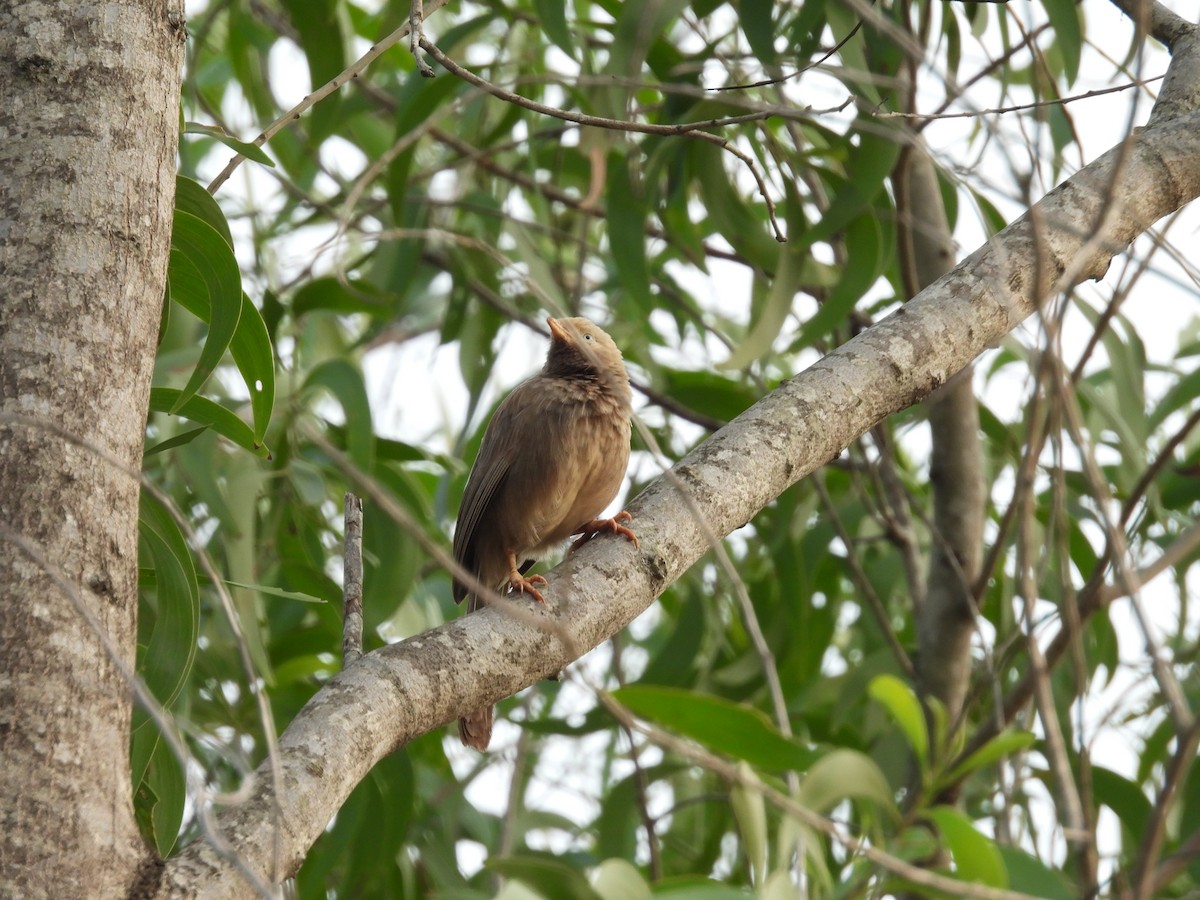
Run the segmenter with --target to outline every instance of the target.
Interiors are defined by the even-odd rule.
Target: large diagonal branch
[[[1111,258],[1155,222],[1200,195],[1200,114],[1194,113],[1142,130],[1052,191],[1035,207],[909,303],[772,392],[690,454],[629,505],[641,543],[640,553],[623,541],[596,541],[548,574],[547,605],[534,611],[557,624],[580,652],[595,647],[625,627],[709,548],[707,534],[727,535],[744,524],[789,486],[823,465],[883,418],[917,402],[996,344],[1050,295],[1082,280],[1103,277]],[[474,709],[521,690],[572,662],[557,637],[489,608],[370,654],[328,683],[294,720],[280,740],[283,871],[292,871],[356,785],[382,756]],[[207,845],[196,844],[166,865],[159,896],[236,897],[249,893],[235,869]],[[274,812],[269,778],[259,776],[249,801],[221,816],[226,838],[250,865],[269,872]],[[680,502],[679,490],[689,491],[693,503]]]

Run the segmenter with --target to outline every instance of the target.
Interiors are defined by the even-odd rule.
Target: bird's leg
[[[608,519],[594,519],[584,524],[571,534],[582,535],[568,548],[568,554],[572,553],[599,533],[608,532],[620,535],[633,542],[635,548],[639,548],[640,544],[634,532],[622,523],[632,522],[632,516],[626,511],[622,511],[612,518]]]
[[[509,567],[509,586],[520,593],[527,593],[540,603],[545,604],[544,596],[533,586],[537,584],[546,585],[547,581],[540,573],[526,578],[518,567],[515,553],[507,550],[507,559]]]

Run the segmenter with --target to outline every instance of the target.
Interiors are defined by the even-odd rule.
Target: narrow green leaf
[[[1076,900],[1082,895],[1080,891],[1062,871],[1049,868],[1035,857],[1024,851],[1013,847],[999,846],[998,849],[1008,875],[1008,887],[1013,890],[1048,900]]]
[[[810,245],[803,241],[780,245],[778,259],[767,300],[758,318],[743,341],[733,352],[728,359],[718,365],[718,369],[729,370],[741,369],[766,355],[771,349],[792,309],[794,298],[800,284],[804,261]]]
[[[138,669],[151,692],[163,707],[170,707],[177,697],[190,672],[195,656],[199,625],[199,591],[190,550],[174,519],[148,492],[142,492],[139,503],[139,533],[150,554],[156,580],[154,593],[156,598],[154,626],[149,641],[140,655]]]
[[[299,43],[305,55],[309,70],[312,89],[324,84],[336,77],[346,66],[345,51],[347,44],[338,13],[339,0],[283,0],[283,6],[287,10],[299,36]],[[310,113],[309,130],[315,138],[323,138],[332,133],[341,112],[342,94],[336,91],[314,107]]]
[[[738,18],[739,24],[749,44],[750,48],[760,65],[767,66],[775,64],[777,56],[775,48],[775,24],[773,20],[774,0],[741,0],[737,5],[740,14]]]
[[[591,887],[581,871],[577,867],[548,856],[490,857],[486,864],[487,869],[504,877],[520,881],[545,897],[566,900],[604,900]]]
[[[973,753],[944,777],[943,784],[953,784],[970,774],[1012,754],[1028,748],[1036,742],[1036,736],[1029,732],[1010,729],[1002,732]]]
[[[294,292],[291,301],[291,311],[294,318],[298,319],[307,313],[322,310],[343,315],[362,313],[377,317],[393,314],[390,307],[384,303],[377,290],[368,282],[351,278],[344,283],[335,277],[324,277],[311,280]]]
[[[195,396],[180,404],[180,390],[168,388],[151,388],[150,410],[175,415],[174,409],[179,406],[178,415],[211,428],[234,443],[266,459],[271,458],[269,448],[256,440],[252,429],[233,412],[206,398]]]
[[[752,768],[744,761],[739,761],[737,767],[740,775],[750,783],[736,782],[731,789],[730,799],[745,855],[748,861],[753,885],[759,888],[765,879],[768,869],[768,851],[769,847],[765,801],[762,792],[754,787],[759,781]]]
[[[873,678],[868,687],[869,696],[887,708],[906,736],[924,769],[928,762],[929,742],[926,720],[917,697],[911,688],[897,677],[890,675],[880,675]]]
[[[872,121],[854,130],[859,142],[851,151],[845,167],[845,177],[838,185],[824,216],[813,225],[807,239],[812,244],[831,239],[863,214],[871,215],[870,206],[883,189],[885,180],[892,172],[902,144],[899,138],[887,132],[879,133],[878,122]]]
[[[165,742],[160,740],[151,761],[144,783],[153,793],[156,800],[151,813],[152,835],[158,855],[164,859],[170,856],[176,845],[179,836],[186,804],[186,780],[182,767]]]
[[[226,217],[216,201],[201,184],[191,179],[177,174],[176,183],[175,208],[195,216],[209,225],[221,235],[229,246],[233,248],[233,241]]]
[[[266,595],[280,598],[308,603],[323,604],[327,601],[323,599],[306,593],[285,590],[262,584],[248,584],[223,578],[225,584],[250,590]],[[205,583],[207,579],[202,578],[200,582]]]
[[[847,322],[852,310],[881,274],[886,255],[883,246],[884,242],[879,219],[872,214],[858,218],[848,225],[845,239],[848,261],[837,284],[822,304],[815,315],[805,323],[795,343],[800,346],[808,346]]]
[[[1008,887],[1008,873],[996,843],[979,832],[968,818],[952,807],[941,806],[927,810],[925,814],[936,825],[953,857],[955,869],[959,877],[966,881],[985,884],[992,887],[1003,888]]]
[[[144,458],[189,443],[207,430],[207,426],[204,426],[179,433],[152,446],[145,449],[143,454]]]
[[[695,177],[699,183],[701,199],[708,218],[708,228],[716,230],[740,254],[746,257],[750,265],[765,271],[773,271],[779,260],[779,244],[770,237],[764,209],[762,216],[757,216],[744,199],[744,193],[733,186],[725,169],[721,150],[710,144],[695,143],[689,150]]]
[[[534,0],[534,8],[536,12],[539,26],[550,40],[572,59],[577,59],[577,53],[567,21],[565,0]]]
[[[632,299],[648,313],[653,307],[646,256],[645,226],[646,210],[644,202],[635,192],[630,171],[628,154],[614,152],[609,155],[606,205],[609,241],[612,248],[612,259],[621,283]]]
[[[845,800],[858,799],[868,801],[892,815],[897,814],[893,792],[886,778],[873,760],[858,751],[838,749],[828,753],[813,764],[802,780],[798,799],[807,807],[818,812],[826,812]]]
[[[242,309],[237,328],[230,346],[230,352],[246,384],[249,393],[254,424],[253,433],[256,442],[262,442],[271,419],[275,394],[274,358],[272,344],[263,318],[248,296],[242,294]]]
[[[773,771],[806,769],[816,756],[813,751],[782,735],[761,711],[712,696],[674,688],[631,685],[615,691],[613,697],[640,717],[671,728],[731,757],[744,760],[757,768]]]
[[[208,324],[208,333],[195,370],[176,402],[176,409],[196,394],[220,362],[235,334],[242,311],[242,294],[240,273],[231,248],[214,228],[192,214],[177,209],[174,216],[172,239],[171,261],[168,272],[173,299],[191,298],[196,303],[202,296],[195,285],[180,285],[178,290],[171,272],[177,265],[177,257],[183,256],[191,265],[185,269],[189,278],[199,275],[207,297],[207,308],[188,308]]]
[[[269,167],[275,167],[274,161],[256,144],[240,140],[230,135],[218,126],[203,125],[195,122],[190,122],[185,125],[184,133],[204,135],[213,138],[246,158]]]
[[[1092,772],[1095,802],[1109,807],[1121,823],[1123,833],[1137,841],[1144,834],[1150,814],[1151,805],[1145,794],[1139,786],[1116,772],[1101,766],[1094,766]]]
[[[1055,44],[1062,55],[1066,80],[1069,87],[1078,77],[1083,39],[1080,17],[1081,13],[1074,0],[1045,0],[1044,6],[1055,38]]]
[[[370,406],[361,372],[349,363],[341,359],[331,359],[315,367],[305,381],[305,390],[322,387],[330,391],[342,406],[347,436],[346,450],[351,459],[362,472],[373,472],[374,440]]]

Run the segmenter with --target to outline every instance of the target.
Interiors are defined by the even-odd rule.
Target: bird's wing
[[[474,570],[474,544],[481,525],[508,476],[521,447],[516,432],[535,394],[526,389],[528,381],[517,387],[499,406],[489,422],[475,462],[469,475],[460,504],[453,544],[454,559],[470,570]],[[471,592],[457,581],[453,587],[456,602]]]

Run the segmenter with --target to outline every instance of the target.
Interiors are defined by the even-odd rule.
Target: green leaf
[[[872,759],[857,751],[846,749],[837,749],[828,753],[813,764],[802,780],[798,799],[805,806],[817,812],[826,812],[845,800],[857,799],[869,801],[893,816],[897,816],[893,791],[886,778]]]
[[[858,137],[858,144],[851,149],[846,165],[845,178],[840,179],[825,215],[814,225],[806,236],[809,245],[829,240],[844,229],[852,222],[865,214],[871,215],[870,206],[884,189],[884,182],[894,168],[902,143],[899,137],[886,130],[880,134],[878,122],[871,121],[856,129],[852,135]]]
[[[321,310],[343,315],[362,313],[377,317],[392,315],[390,307],[383,302],[377,290],[368,281],[357,279],[340,280],[334,277],[323,277],[308,281],[292,295],[291,306],[292,316],[297,319],[309,312]]]
[[[1083,39],[1080,17],[1081,13],[1073,0],[1045,0],[1044,6],[1055,38],[1055,44],[1062,55],[1065,75],[1068,86],[1074,83],[1078,77]]]
[[[929,763],[929,739],[926,720],[919,701],[911,688],[897,677],[890,675],[880,675],[873,678],[868,687],[868,695],[887,709],[905,734],[910,745],[924,768]]]
[[[187,799],[186,780],[182,767],[165,742],[160,740],[154,754],[144,782],[156,798],[151,815],[153,841],[159,856],[164,859],[170,856],[178,841]]]
[[[778,261],[765,306],[744,340],[725,361],[717,367],[724,370],[738,370],[763,357],[769,352],[791,311],[796,292],[800,286],[804,263],[808,253],[809,245],[802,241],[780,245]]]
[[[1109,807],[1121,823],[1123,834],[1136,845],[1145,831],[1148,824],[1151,808],[1150,802],[1139,786],[1123,776],[1109,769],[1099,766],[1093,766],[1092,773],[1095,801]]]
[[[813,751],[782,735],[762,711],[716,697],[674,688],[631,685],[615,691],[612,696],[636,715],[679,732],[733,758],[743,760],[758,768],[773,771],[806,769],[816,756]]]
[[[204,135],[215,139],[244,157],[253,161],[269,167],[275,167],[274,161],[256,144],[240,140],[230,135],[222,127],[205,125],[193,122],[185,124],[184,133]]]
[[[775,24],[772,17],[775,4],[770,0],[741,0],[737,5],[739,12],[739,23],[752,51],[760,65],[769,66],[776,64],[777,54],[775,48]]]
[[[956,784],[968,775],[1012,754],[1026,749],[1036,743],[1036,736],[1030,732],[1008,729],[995,736],[948,773],[940,782],[944,784]]]
[[[142,491],[139,502],[139,534],[149,552],[155,575],[155,609],[154,626],[147,645],[140,655],[138,669],[150,691],[162,706],[170,707],[178,696],[190,672],[195,656],[199,627],[199,594],[195,569],[187,543],[170,513],[148,492]]]
[[[746,857],[751,871],[752,885],[761,886],[767,875],[769,845],[765,801],[761,790],[755,789],[755,785],[761,784],[750,766],[744,760],[737,763],[738,773],[750,783],[736,782],[731,789],[730,800]]]
[[[1008,876],[1008,885],[1009,889],[1049,900],[1077,900],[1081,895],[1080,891],[1062,871],[1051,869],[1035,857],[1017,848],[1001,845],[997,847]]]
[[[305,381],[304,390],[324,388],[331,392],[341,405],[344,414],[347,439],[346,451],[357,467],[364,472],[373,472],[374,439],[370,405],[361,372],[343,359],[331,359],[315,367]]]
[[[270,338],[263,318],[248,296],[243,293],[241,314],[230,348],[231,355],[245,382],[249,393],[254,424],[253,433],[256,442],[261,443],[269,426],[272,413],[275,393],[274,354]]]
[[[629,862],[623,859],[605,859],[594,871],[592,878],[592,887],[598,895],[606,900],[649,900],[653,896],[649,885],[638,870]]]
[[[179,406],[178,415],[211,428],[234,443],[265,459],[271,459],[269,448],[256,440],[252,429],[234,413],[222,406],[203,397],[196,396],[180,404],[181,391],[169,388],[151,388],[150,410],[175,415],[174,409]]]
[[[216,201],[201,184],[191,179],[177,174],[176,181],[175,208],[199,218],[219,233],[232,249],[233,241],[226,217]]]
[[[197,428],[178,433],[144,450],[143,457],[148,457],[189,443],[203,433],[208,430],[207,426]]]
[[[547,37],[565,53],[573,59],[577,59],[578,53],[573,41],[566,17],[566,0],[534,0],[534,8],[536,12],[539,27],[545,31]]]
[[[549,856],[531,856],[489,858],[486,865],[489,870],[504,877],[518,880],[540,893],[543,897],[567,900],[604,900],[592,888],[580,870],[573,866]]]
[[[235,334],[242,311],[242,294],[240,273],[231,248],[212,226],[191,214],[177,209],[174,215],[171,256],[168,272],[172,297],[208,324],[208,334],[198,362],[185,388],[179,394],[174,412],[197,393],[220,362]]]
[[[307,603],[323,604],[327,602],[322,598],[305,593],[285,590],[272,586],[260,584],[250,584],[224,579],[224,583],[231,586],[248,589],[265,595],[272,596],[282,599],[298,601]],[[200,582],[205,583],[207,579],[202,578]]]
[[[346,43],[338,13],[338,0],[283,0],[283,6],[287,10],[299,36],[299,42],[307,60],[312,90],[325,84],[338,75],[346,66],[344,47]],[[314,107],[310,114],[309,126],[314,138],[322,138],[332,133],[339,118],[342,94],[335,91]]]
[[[622,285],[636,303],[648,313],[654,306],[650,288],[650,280],[646,257],[645,224],[646,210],[644,201],[635,194],[627,153],[609,153],[606,206],[609,241],[611,245],[613,262]]]
[[[1004,888],[1008,886],[1008,873],[997,844],[976,830],[972,822],[956,809],[945,806],[930,808],[925,814],[936,826],[953,857],[955,868],[959,877],[966,881],[985,884],[993,887]]]
[[[799,346],[809,346],[835,329],[846,324],[853,309],[879,277],[886,263],[885,242],[881,231],[882,225],[877,216],[865,215],[847,225],[845,243],[848,261],[837,284],[821,305],[816,314],[805,323],[795,343]]]
[[[133,805],[137,823],[142,835],[153,844],[160,857],[165,859],[177,843],[186,803],[186,780],[181,766],[153,726],[134,734],[134,745],[142,744],[142,749],[130,754],[135,758],[140,755],[145,757],[145,764],[135,769]]]

